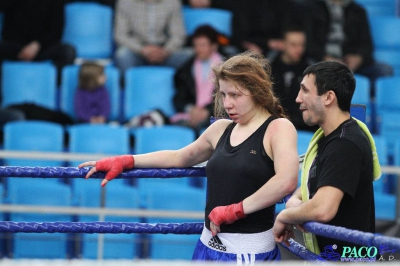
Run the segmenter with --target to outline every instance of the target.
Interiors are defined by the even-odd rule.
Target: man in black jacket
[[[306,68],[316,62],[305,55],[306,43],[306,34],[301,26],[293,25],[286,28],[283,35],[283,51],[271,58],[271,68],[274,85],[273,87],[274,93],[280,100],[281,104],[289,118],[295,126],[297,130],[304,130],[314,132],[319,128],[315,126],[307,126],[303,120],[302,112],[299,108],[299,104],[295,102],[300,88],[300,84],[303,78],[303,73]]]
[[[377,77],[392,75],[393,71],[390,66],[375,63],[373,56],[373,44],[367,14],[364,8],[360,5],[352,0],[315,0],[313,1],[308,1],[311,18],[308,25],[308,40],[307,53],[317,60],[332,60],[344,63],[355,73],[368,76],[373,84]]]
[[[62,67],[68,64],[72,64],[76,55],[75,48],[70,45],[61,42],[64,25],[64,0],[2,0],[0,3],[0,10],[3,14],[3,22],[2,35],[0,45],[0,60],[43,61],[50,60],[58,67],[59,77]]]
[[[189,126],[197,130],[200,130],[208,126],[210,122],[210,117],[213,113],[213,100],[214,86],[211,79],[212,67],[222,61],[222,57],[218,52],[218,33],[215,29],[208,25],[203,25],[196,29],[192,37],[192,42],[195,53],[194,57],[189,60],[180,68],[177,71],[174,78],[174,84],[176,90],[173,101],[175,109],[178,113],[170,119],[172,123]]]

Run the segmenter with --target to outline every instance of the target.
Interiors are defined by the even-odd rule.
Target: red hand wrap
[[[246,214],[244,213],[243,206],[243,201],[241,202],[236,204],[232,204],[227,206],[219,206],[214,208],[208,216],[211,221],[218,226],[219,226],[223,223],[230,224],[234,222],[239,219],[246,217]]]
[[[134,164],[134,157],[131,155],[122,155],[120,156],[110,157],[102,159],[96,162],[96,166],[95,166],[97,171],[106,171],[107,173],[105,177],[105,179],[109,180],[109,181],[113,179],[119,175],[124,170],[133,168]]]

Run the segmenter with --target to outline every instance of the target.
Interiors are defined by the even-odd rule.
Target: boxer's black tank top
[[[205,223],[207,228],[210,229],[210,221],[207,217],[214,207],[227,205],[240,202],[257,191],[261,187],[275,174],[273,161],[266,153],[263,144],[264,136],[269,123],[277,117],[269,117],[253,134],[240,144],[234,147],[230,143],[230,137],[233,129],[237,123],[233,123],[228,126],[218,142],[215,150],[206,165],[207,185],[207,200],[205,212]],[[248,215],[244,218],[237,221],[232,224],[227,224],[221,225],[221,232],[230,233],[256,233],[265,231],[272,228],[274,221],[275,205]]]

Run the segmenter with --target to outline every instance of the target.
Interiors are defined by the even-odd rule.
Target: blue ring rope
[[[47,232],[51,233],[58,232],[72,232],[70,230],[77,230],[73,232],[98,233],[159,233],[200,234],[203,227],[203,223],[174,224],[152,224],[130,223],[95,222],[91,223],[69,222],[42,223],[30,222],[0,222],[0,232]],[[381,245],[385,245],[389,248],[400,250],[400,239],[392,237],[382,236],[350,229],[322,224],[315,222],[308,222],[303,225],[306,230],[315,234],[366,246]],[[0,166],[0,177],[38,177],[51,178],[66,177],[81,178],[85,176],[90,168],[64,167],[29,167],[7,166]],[[117,178],[146,177],[161,177],[165,178],[178,177],[205,177],[205,167],[191,167],[186,168],[152,169],[148,168],[127,170],[120,174]],[[297,246],[297,242],[291,241],[293,244],[292,252],[297,252],[300,257],[308,258],[315,261],[314,253],[310,254],[304,255],[304,251],[301,247]],[[104,172],[96,172],[92,178],[104,178]],[[193,230],[187,227],[194,226]]]
[[[53,178],[63,177],[82,178],[86,175],[90,168],[64,167],[32,167],[10,166],[0,166],[0,177],[30,177]],[[117,178],[146,177],[161,177],[165,178],[178,177],[204,177],[206,176],[204,167],[190,167],[188,168],[168,168],[164,169],[148,168],[138,168],[127,170],[120,174]],[[105,174],[104,172],[96,172],[90,178],[104,178]]]
[[[349,242],[360,245],[367,246],[374,246],[379,247],[382,245],[384,245],[391,249],[400,250],[400,239],[395,237],[383,236],[379,234],[368,233],[356,230],[353,230],[342,227],[323,224],[316,222],[308,222],[303,224],[303,226],[307,231],[317,235],[332,238]]]
[[[343,227],[335,226],[313,222],[308,222],[303,224],[303,226],[307,231],[317,235],[332,238],[365,246],[372,246],[375,235],[372,233],[363,232],[361,231],[348,229]]]
[[[306,248],[297,242],[292,239],[289,239],[290,246],[289,247],[284,244],[279,244],[284,248],[288,250],[298,257],[304,260],[308,261],[312,261],[320,263],[324,265],[332,265],[325,260],[320,257],[316,254],[310,251]]]
[[[86,233],[91,234],[95,233],[108,234],[118,234],[122,233],[129,234],[134,233],[157,234],[201,234],[203,229],[204,223],[157,223],[153,224],[145,223],[121,222],[22,222],[0,221],[0,232],[25,233]],[[289,240],[291,245],[290,247],[283,246],[295,255],[304,260],[314,261],[321,260],[317,255],[311,252],[301,245],[293,240]]]
[[[203,223],[156,223],[152,224],[146,223],[120,222],[22,222],[0,221],[0,232],[7,232],[18,233],[18,232],[31,233],[97,233],[118,234],[123,233],[127,234],[134,233],[159,234],[201,234],[203,227]]]

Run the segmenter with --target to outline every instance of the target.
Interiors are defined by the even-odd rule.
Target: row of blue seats
[[[71,153],[112,154],[143,153],[166,149],[179,149],[189,144],[195,140],[196,136],[193,130],[187,127],[172,125],[167,125],[147,128],[143,127],[137,128],[130,130],[122,126],[106,124],[80,124],[64,127],[62,125],[45,121],[24,120],[26,121],[16,121],[7,123],[4,128],[3,139],[3,146],[6,150],[29,151],[58,152],[66,151]],[[64,165],[62,159],[52,160],[29,160],[9,158],[5,158],[3,162],[7,165],[42,166],[57,166]],[[81,162],[72,160],[68,165],[76,166]],[[134,138],[133,149],[131,143],[132,136]]]
[[[185,127],[168,125],[168,126],[145,128],[138,128],[132,131],[120,126],[83,124],[71,126],[66,129],[59,125],[40,121],[21,121],[7,123],[4,130],[4,149],[9,150],[24,150],[52,152],[57,152],[68,151],[74,153],[123,154],[133,153],[134,154],[139,154],[161,150],[182,148],[195,140],[195,133],[190,129]],[[387,139],[385,136],[375,135],[375,138],[381,165],[393,165],[400,166],[400,139]],[[58,166],[65,165],[64,160],[29,160],[6,158],[4,160],[5,165],[16,166]],[[309,142],[312,136],[310,132],[298,131],[298,151],[300,155],[305,153]],[[386,176],[376,183],[377,189],[382,192],[394,194],[393,187],[391,178]],[[159,180],[149,179],[139,179],[135,185],[139,187],[152,186],[156,184]],[[204,187],[204,182],[192,181],[196,179],[187,179],[190,181],[184,181],[186,185],[197,187]],[[67,165],[76,166],[83,161],[72,161]],[[133,147],[130,142],[130,137],[134,137]],[[66,133],[69,137],[66,145],[65,137]]]
[[[393,131],[394,130],[398,132],[400,128],[396,129],[396,125],[394,125],[395,119],[400,113],[400,92],[399,88],[400,84],[400,77],[396,76],[390,77],[382,77],[377,79],[374,85],[375,89],[375,99],[370,98],[371,92],[371,85],[370,81],[367,77],[359,75],[355,75],[356,81],[356,89],[352,99],[352,104],[358,104],[365,105],[367,114],[366,124],[373,133],[385,136],[389,138],[395,135]]]
[[[76,119],[74,108],[74,97],[78,84],[78,74],[80,66],[76,65],[65,66],[62,72],[62,78],[61,87],[58,91],[56,83],[56,69],[51,63],[31,62],[12,62],[8,61],[3,63],[2,67],[3,71],[2,86],[2,106],[3,108],[13,104],[18,104],[26,102],[35,104],[46,107],[53,110],[60,110],[71,116],[71,118]],[[175,113],[172,101],[173,96],[175,92],[173,79],[175,71],[172,67],[155,66],[137,67],[129,69],[125,75],[125,89],[121,91],[120,82],[120,74],[117,68],[112,65],[108,65],[105,69],[105,73],[107,77],[106,86],[110,96],[111,109],[110,120],[125,121],[135,116],[157,108],[161,109],[165,114],[169,116]]]
[[[195,140],[196,136],[194,131],[190,128],[174,125],[167,125],[147,128],[145,127],[135,128],[130,130],[122,126],[105,124],[101,125],[82,124],[74,125],[65,128],[61,125],[43,121],[17,121],[7,123],[4,128],[3,145],[4,149],[9,150],[19,150],[53,152],[61,152],[66,151],[74,153],[123,154],[131,153],[135,154],[139,154],[168,149],[179,149],[189,144]],[[380,152],[381,164],[385,165],[394,164],[400,166],[400,153],[399,149],[400,135],[398,130],[397,135],[393,137],[389,138],[384,135],[374,135],[380,148]],[[62,159],[50,161],[46,160],[26,160],[9,158],[5,158],[3,162],[7,165],[40,166],[55,166],[66,165]],[[300,155],[304,153],[313,133],[298,131],[299,140],[298,143],[298,151]],[[73,166],[77,166],[81,161],[71,161],[68,165]]]
[[[79,69],[78,65],[66,66],[62,72],[62,82],[60,90],[57,90],[55,69],[53,65],[45,63],[3,62],[2,95],[2,107],[25,102],[31,102],[52,109],[59,109],[75,119],[74,107],[74,96],[78,83],[77,79]],[[175,92],[173,80],[175,70],[169,67],[155,66],[147,66],[131,68],[124,74],[125,88],[121,91],[120,84],[120,73],[114,66],[110,65],[106,67],[107,81],[106,85],[110,96],[111,106],[110,120],[115,120],[119,122],[126,121],[133,117],[158,108],[168,116],[172,116],[175,112],[172,102],[173,96]],[[368,78],[356,74],[356,91],[352,103],[367,105],[367,124],[374,133],[382,134],[386,127],[391,127],[391,113],[397,115],[400,111],[400,99],[399,92],[400,76],[378,78],[375,85],[376,99],[371,99],[370,95],[371,85]],[[385,119],[386,115],[390,118]]]

